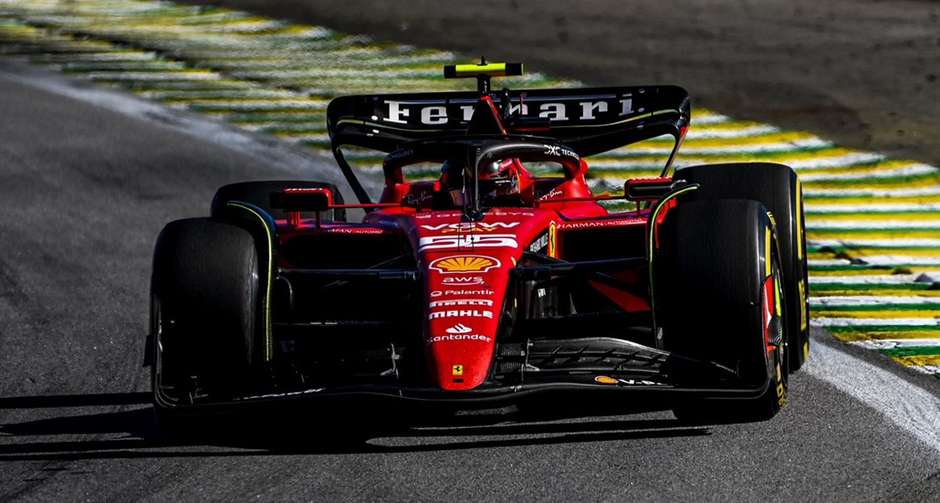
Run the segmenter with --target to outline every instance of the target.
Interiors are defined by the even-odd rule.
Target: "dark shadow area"
[[[8,397],[0,397],[0,409],[23,409],[69,407],[102,406],[137,405],[150,404],[152,395],[148,392],[128,392],[126,393],[108,393],[73,395],[52,395]]]
[[[656,420],[584,416],[645,412],[648,408],[565,406],[566,411],[578,410],[578,414],[553,411],[550,402],[527,403],[525,409],[508,408],[474,412],[385,407],[366,404],[349,405],[325,419],[317,406],[271,408],[268,414],[252,412],[191,419],[171,430],[157,427],[151,406],[123,411],[64,416],[0,425],[0,461],[156,458],[182,458],[359,453],[431,452],[477,448],[546,445],[708,435],[708,429],[683,427],[674,419]],[[45,401],[40,397],[20,397],[17,404],[37,403],[39,407],[51,407],[50,403],[88,403],[76,396]],[[107,436],[112,438],[81,440],[70,439],[30,442],[29,437]],[[583,417],[576,421],[564,421],[573,417]],[[429,444],[420,439],[436,439]],[[106,399],[93,396],[89,401]],[[105,403],[115,406],[114,400]]]

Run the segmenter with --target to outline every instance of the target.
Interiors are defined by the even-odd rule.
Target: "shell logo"
[[[492,269],[501,266],[499,260],[493,257],[473,255],[464,255],[460,256],[453,256],[436,259],[429,264],[430,268],[442,273],[457,273],[480,272],[486,272]]]

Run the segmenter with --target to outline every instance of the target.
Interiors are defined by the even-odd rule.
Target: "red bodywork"
[[[431,379],[442,391],[469,391],[483,384],[490,374],[499,333],[505,328],[501,322],[513,270],[528,250],[559,259],[565,259],[564,236],[567,231],[621,227],[645,229],[650,211],[638,209],[630,212],[610,213],[598,201],[613,197],[594,197],[586,182],[588,166],[584,159],[563,161],[563,178],[537,178],[530,175],[519,160],[512,158],[502,161],[504,166],[510,163],[524,176],[521,186],[530,203],[527,207],[488,208],[479,220],[468,220],[463,209],[433,210],[428,203],[440,195],[447,180],[407,182],[400,168],[385,171],[385,186],[379,203],[344,206],[372,208],[361,224],[322,224],[298,220],[293,214],[278,226],[282,243],[299,234],[405,234],[414,252],[423,294],[422,335]],[[648,298],[592,281],[591,287],[625,312],[650,312]],[[491,113],[502,135],[508,134],[489,95],[480,98],[477,109]],[[536,197],[534,189],[539,183],[551,187]],[[635,273],[623,272],[628,282],[636,282]],[[662,184],[670,179],[660,178],[647,181]]]
[[[610,213],[592,197],[584,178],[588,166],[581,160],[580,167],[529,208],[494,208],[487,211],[481,220],[468,222],[462,210],[426,211],[399,205],[402,199],[426,191],[441,190],[438,182],[403,183],[394,178],[390,180],[377,210],[367,215],[361,224],[318,224],[308,221],[295,225],[290,221],[282,222],[281,241],[289,240],[293,235],[316,233],[372,234],[405,233],[415,253],[424,293],[423,338],[433,380],[443,391],[467,391],[479,386],[488,378],[501,323],[511,271],[520,260],[524,252],[534,246],[549,257],[564,258],[563,236],[566,231],[620,227],[645,227],[649,211]],[[593,287],[627,312],[649,311],[650,307],[646,299],[596,283]]]
[[[488,73],[479,74],[477,94],[456,92],[339,97],[330,102],[326,116],[333,154],[359,204],[346,204],[334,184],[320,181],[248,182],[221,187],[213,202],[211,220],[178,224],[154,254],[168,263],[192,252],[184,237],[217,233],[224,246],[250,232],[256,254],[231,255],[231,261],[245,266],[245,283],[257,297],[256,327],[243,324],[239,347],[225,364],[190,368],[191,349],[182,329],[162,347],[163,313],[158,309],[152,338],[155,396],[159,407],[188,409],[194,406],[326,396],[370,395],[452,405],[474,403],[486,406],[532,393],[585,390],[673,390],[681,393],[754,397],[768,387],[769,379],[748,388],[733,388],[740,378],[733,368],[673,353],[653,315],[653,284],[661,284],[653,266],[665,217],[676,205],[676,197],[699,186],[669,177],[627,181],[623,195],[592,195],[585,157],[660,136],[671,135],[676,141],[661,173],[667,176],[691,117],[688,94],[676,86],[540,90],[490,92]],[[348,145],[383,152],[384,188],[376,203],[341,150]],[[442,171],[440,180],[407,181],[402,169],[429,164]],[[765,284],[765,338],[776,337],[769,313],[779,292]],[[633,211],[609,212],[602,202],[615,198],[637,204]],[[365,209],[362,222],[346,223],[344,209]],[[240,298],[224,307],[245,316],[247,304]],[[560,164],[555,176],[533,176]],[[201,270],[190,279],[202,286]]]

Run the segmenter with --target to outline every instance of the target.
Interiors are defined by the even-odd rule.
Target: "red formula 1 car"
[[[361,395],[470,407],[511,402],[540,392],[596,392],[602,401],[654,395],[665,398],[681,420],[692,422],[761,420],[773,417],[786,402],[787,374],[799,368],[808,354],[806,259],[800,184],[793,170],[780,164],[746,163],[686,167],[673,173],[671,163],[690,123],[688,93],[675,86],[491,91],[490,77],[521,73],[521,64],[485,64],[447,66],[444,76],[477,78],[478,92],[350,96],[333,99],[327,111],[334,156],[360,203],[346,204],[333,184],[308,181],[245,182],[221,187],[212,201],[211,216],[170,222],[156,242],[152,281],[152,325],[149,348],[155,406],[160,415],[178,415],[249,403]],[[626,180],[623,195],[594,196],[588,186],[586,157],[665,134],[676,140],[660,178]],[[383,151],[384,190],[374,203],[342,153],[348,145]],[[362,222],[347,222],[348,208],[364,209]],[[409,181],[410,173],[439,173],[435,180]],[[614,198],[630,210],[608,211]]]

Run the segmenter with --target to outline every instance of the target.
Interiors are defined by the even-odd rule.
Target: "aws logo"
[[[471,286],[484,285],[486,284],[482,276],[451,276],[447,277],[444,277],[441,283],[450,286],[456,285],[463,286]]]
[[[429,268],[437,271],[441,273],[469,273],[471,272],[484,273],[501,265],[500,261],[493,257],[478,255],[463,255],[440,258],[433,261],[429,264]]]

